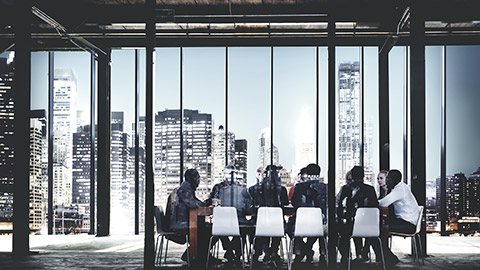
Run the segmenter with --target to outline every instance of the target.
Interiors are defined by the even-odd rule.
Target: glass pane
[[[134,227],[134,170],[132,152],[132,144],[130,136],[132,129],[132,124],[134,119],[135,85],[135,50],[114,50],[112,53],[112,63],[111,104],[112,108],[111,123],[111,227],[111,234],[133,233]]]
[[[480,107],[477,102],[480,98],[480,92],[478,88],[480,81],[478,74],[480,67],[480,46],[448,46],[447,51],[447,58],[446,115],[446,146],[447,200],[447,231],[454,230],[463,233],[471,233],[474,225],[478,227],[479,220],[480,188],[480,142],[478,138],[479,131],[478,118],[480,114]]]
[[[227,146],[224,139],[222,144],[222,136],[224,138],[225,116],[225,48],[183,48],[183,72],[184,93],[183,97],[184,115],[183,133],[184,137],[184,169],[194,168],[198,170],[202,181],[197,190],[197,196],[201,199],[206,199],[213,184],[223,180],[223,169],[225,165],[233,163],[233,155],[225,156],[225,147],[229,148],[229,153],[234,153],[234,144],[231,143]],[[229,133],[229,137],[234,135]]]
[[[256,183],[256,171],[259,166],[263,166],[263,157],[266,145],[271,145],[265,138],[270,136],[270,48],[263,47],[247,48],[234,48],[229,48],[229,75],[228,79],[229,85],[229,129],[235,134],[236,144],[235,158],[238,160],[235,165],[237,169],[243,170],[247,171],[246,182],[248,187]],[[246,154],[246,165],[240,165],[240,157]]]
[[[273,103],[274,109],[274,135],[273,139],[274,143],[274,165],[280,165],[284,167],[280,172],[282,176],[282,182],[288,189],[294,185],[301,169],[311,163],[316,163],[316,146],[315,142],[316,136],[316,73],[316,47],[298,47],[292,48],[276,47],[273,52],[274,62],[273,72],[274,84],[274,99]]]
[[[365,183],[375,186],[377,185],[376,176],[379,171],[379,131],[378,118],[379,120],[378,111],[378,47],[364,47],[364,100],[363,98],[364,105],[364,156],[365,178]]]
[[[155,152],[155,205],[161,205],[165,206],[168,196],[174,188],[178,187],[181,181],[180,176],[180,82],[180,48],[156,48],[155,75],[155,110],[156,114],[155,119],[155,132],[154,136]]]

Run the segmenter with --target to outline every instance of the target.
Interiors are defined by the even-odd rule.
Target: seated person
[[[339,199],[340,199],[337,210],[337,220],[339,227],[339,233],[340,237],[339,246],[339,250],[342,256],[341,263],[346,263],[348,256],[348,244],[353,228],[353,224],[356,211],[359,207],[377,207],[378,205],[377,197],[373,187],[363,183],[364,179],[364,169],[360,166],[354,166],[351,171],[352,181],[350,185],[351,188],[345,188],[345,194],[341,194]],[[357,254],[361,254],[361,250],[357,250]],[[361,245],[357,246],[361,248]]]
[[[288,205],[289,203],[287,191],[285,187],[281,185],[281,180],[279,172],[280,168],[274,165],[269,165],[265,170],[262,177],[258,180],[257,184],[249,188],[249,192],[253,200],[255,208],[266,206],[269,207],[282,207]],[[280,260],[280,256],[278,255],[278,251],[281,239],[279,238],[267,238],[261,239],[262,238],[256,240],[254,250],[253,261],[257,262],[260,255],[264,252],[265,253],[264,262],[270,262],[276,265]]]
[[[322,209],[324,225],[327,221],[326,217],[327,205],[327,186],[325,183],[321,182],[319,177],[321,169],[317,164],[309,164],[306,168],[306,181],[297,183],[295,186],[291,202],[295,209],[299,207],[318,207]],[[302,238],[296,238],[294,243],[295,263],[301,262],[305,256],[307,261],[312,263],[314,251],[312,249],[314,243],[316,242],[317,238],[308,238],[305,243]],[[290,235],[294,232],[295,217],[291,217],[289,220],[290,228]],[[321,244],[320,247],[320,260],[323,260],[321,252]]]
[[[401,181],[402,175],[400,171],[396,170],[390,170],[387,175],[386,180],[386,185],[390,191],[383,199],[379,200],[379,206],[382,207],[394,206],[394,215],[389,215],[389,231],[393,232],[408,233],[414,233],[416,230],[416,226],[419,216],[419,207],[417,202],[408,185]],[[386,249],[385,252],[385,257],[386,261],[390,261],[391,264],[396,264],[400,260],[392,253],[390,249]]]
[[[296,184],[305,182],[307,179],[307,171],[305,166],[304,168],[302,168],[298,174],[298,182],[293,186],[289,189],[288,196],[288,198],[291,202],[294,191],[294,189]]]

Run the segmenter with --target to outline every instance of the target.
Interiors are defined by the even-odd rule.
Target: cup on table
[[[214,198],[212,200],[212,206],[215,207],[220,206],[220,199]]]

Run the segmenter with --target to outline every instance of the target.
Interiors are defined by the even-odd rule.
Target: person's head
[[[345,176],[346,184],[349,185],[353,182],[352,176],[351,175],[351,171],[347,171],[346,175]]]
[[[321,169],[319,165],[312,163],[306,167],[307,174],[309,179],[314,179],[318,180],[320,175]]]
[[[224,168],[224,181],[228,183],[232,180],[232,173],[234,176],[235,170],[235,166],[230,164]]]
[[[377,177],[377,181],[380,186],[383,187],[386,185],[386,178],[388,171],[384,170],[382,170],[378,173]]]
[[[307,179],[307,170],[305,166],[304,168],[303,168],[299,171],[298,176],[299,182],[305,182]]]
[[[256,174],[257,183],[261,183],[263,180],[263,174],[264,168],[260,166],[261,167],[258,167]]]
[[[200,181],[200,176],[197,170],[195,169],[188,169],[185,173],[185,181],[189,182],[195,190],[199,185]]]
[[[362,182],[363,184],[364,176],[364,171],[363,167],[359,166],[354,166],[351,170],[351,174],[353,182]]]
[[[402,177],[402,175],[400,171],[395,169],[388,171],[388,173],[386,177],[386,183],[387,187],[391,190],[392,189],[401,181]]]

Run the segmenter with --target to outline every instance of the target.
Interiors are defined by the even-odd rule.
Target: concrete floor
[[[30,240],[31,251],[39,252],[25,258],[18,259],[11,256],[11,235],[0,235],[0,270],[15,269],[143,269],[143,236],[122,236],[96,237],[88,235],[57,235],[53,236],[43,235],[31,235]],[[428,235],[427,245],[429,255],[421,269],[450,269],[461,270],[480,269],[480,237],[461,237],[457,236],[445,237],[434,235]],[[397,265],[387,269],[415,269],[416,266],[409,255],[410,251],[410,240],[396,237],[393,241],[393,252],[399,256],[401,262]],[[185,247],[180,245],[170,244],[165,268],[180,269],[187,269],[186,264],[179,259]],[[351,269],[382,269],[381,265],[367,263],[360,265],[353,264]],[[296,269],[316,269],[323,268],[319,264],[317,255],[313,267],[304,263],[300,264]],[[260,264],[255,265],[254,269],[267,269],[274,268],[270,265]],[[232,269],[230,265],[212,265],[212,268]],[[286,269],[286,263],[278,268]]]

